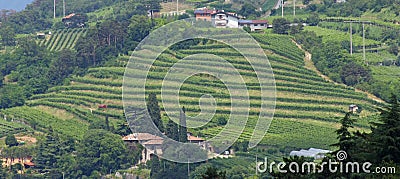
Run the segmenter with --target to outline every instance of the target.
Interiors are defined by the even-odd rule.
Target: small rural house
[[[223,10],[219,11],[217,11],[217,12],[211,15],[212,22],[215,27],[220,28],[238,28],[238,23],[240,18],[237,14],[228,12],[226,12]]]
[[[196,20],[211,21],[212,19],[211,15],[217,12],[217,10],[210,10],[206,8],[199,8],[201,9],[196,9],[194,12]]]
[[[205,21],[210,21],[214,27],[219,28],[241,28],[248,27],[253,31],[257,31],[265,29],[269,27],[268,22],[267,20],[242,20],[245,18],[238,14],[231,12],[227,12],[223,10],[214,10],[216,9],[211,10],[206,8],[199,8],[194,11],[195,16],[197,21],[198,20]]]
[[[134,146],[134,144],[139,143],[146,147],[143,149],[142,154],[141,161],[138,163],[145,163],[149,160],[151,159],[151,154],[157,153],[158,154],[162,154],[162,150],[161,147],[163,140],[163,138],[147,133],[134,133],[123,137],[123,140],[128,146],[131,150]]]
[[[250,31],[257,31],[262,30],[268,28],[268,21],[266,20],[239,20],[239,27],[241,28],[248,27],[252,30]]]
[[[356,105],[353,104],[349,106],[349,112],[356,113],[354,112],[358,112],[359,109],[360,108]]]

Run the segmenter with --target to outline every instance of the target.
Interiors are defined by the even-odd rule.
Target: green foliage
[[[242,15],[248,18],[249,19],[256,18],[260,16],[261,14],[260,12],[256,11],[256,6],[255,8],[252,4],[248,3],[245,3],[238,12],[238,14]]]
[[[25,92],[23,88],[17,85],[11,84],[7,84],[0,88],[0,108],[4,109],[7,108],[24,105],[26,97],[25,96]]]
[[[273,20],[273,32],[279,34],[288,34],[288,31],[290,27],[289,24],[291,23],[284,18],[278,18]]]
[[[9,136],[8,134],[5,140],[5,144],[9,147],[17,146],[18,145],[18,141],[17,140],[13,134],[9,134]]]
[[[80,170],[81,174],[79,175],[84,175],[88,176],[92,174],[92,172],[97,171],[103,174],[107,174],[110,170],[115,171],[121,168],[122,165],[130,162],[128,155],[128,151],[124,143],[119,136],[111,133],[107,131],[99,129],[93,130],[88,130],[80,144],[77,147],[76,162],[77,160],[77,170]]]
[[[158,129],[162,132],[164,131],[164,127],[162,122],[161,120],[160,107],[159,107],[157,98],[155,93],[150,93],[148,97],[147,108],[151,118]]]
[[[73,151],[74,151],[74,141],[62,141],[58,135],[50,128],[48,133],[43,141],[40,142],[39,145],[37,153],[37,157],[35,159],[35,163],[38,168],[42,170],[49,170],[56,169],[60,166],[58,166],[59,161],[59,157],[63,155],[68,154]]]
[[[11,27],[7,25],[0,27],[0,33],[1,41],[4,46],[14,46],[15,44],[16,39],[15,38],[16,35],[14,29]]]
[[[179,142],[185,143],[189,140],[187,140],[187,135],[186,118],[186,111],[185,107],[183,107],[180,112],[179,125]]]
[[[167,136],[171,139],[177,141],[179,141],[179,137],[178,126],[174,121],[170,120],[168,120],[168,122],[166,126],[166,136]]]

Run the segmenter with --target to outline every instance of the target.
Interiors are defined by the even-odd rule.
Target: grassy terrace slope
[[[68,29],[64,30],[58,30],[53,33],[50,37],[40,41],[39,44],[45,46],[48,50],[53,51],[59,51],[63,49],[72,49],[74,48],[76,43],[79,38],[80,37],[86,33],[86,29]]]
[[[254,36],[265,50],[273,69],[275,75],[277,91],[277,104],[275,116],[267,135],[261,143],[271,145],[295,147],[314,147],[329,148],[329,145],[336,141],[334,131],[338,126],[338,120],[342,118],[349,105],[356,104],[362,107],[363,111],[359,116],[365,116],[375,113],[375,102],[368,99],[365,94],[356,92],[352,89],[327,82],[314,72],[304,68],[304,52],[297,48],[287,36],[254,34]],[[17,108],[6,110],[7,113],[17,115],[22,111],[33,111],[36,115],[41,109],[47,119],[43,119],[43,125],[47,124],[57,126],[58,121],[65,122],[65,128],[58,127],[60,131],[70,130],[81,131],[75,135],[80,136],[87,126],[87,121],[103,119],[106,115],[110,117],[114,123],[123,121],[123,107],[121,99],[121,92],[122,78],[125,69],[121,67],[102,67],[89,69],[88,74],[83,77],[73,77],[70,85],[51,88],[46,94],[33,96],[28,103],[29,107]],[[194,46],[189,49],[174,51],[169,50],[162,54],[155,63],[146,86],[146,91],[160,93],[161,81],[165,75],[168,68],[180,59],[192,54],[205,53],[211,53],[222,57],[235,66],[244,78],[248,87],[251,100],[250,119],[241,138],[245,140],[251,136],[260,103],[259,98],[259,89],[257,80],[247,61],[236,51],[220,44],[212,43]],[[180,101],[187,109],[189,115],[194,115],[198,113],[199,109],[198,105],[199,97],[206,93],[214,96],[217,102],[217,115],[208,126],[193,132],[206,137],[210,137],[218,133],[223,128],[217,124],[217,117],[229,115],[230,97],[224,85],[215,77],[204,75],[199,75],[187,79],[180,92]],[[368,121],[359,120],[356,125],[361,128],[368,126]],[[130,57],[122,56],[117,60],[122,63],[126,63]],[[107,104],[110,109],[102,110],[97,108],[99,104]],[[164,99],[167,103],[176,97],[167,95]],[[31,120],[35,120],[33,116],[26,115],[21,117]],[[133,58],[134,62],[138,64],[142,63],[140,58]],[[198,59],[198,63],[202,63],[202,59]],[[77,126],[72,123],[79,123]]]

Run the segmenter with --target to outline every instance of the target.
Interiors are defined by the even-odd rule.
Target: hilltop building
[[[223,10],[214,10],[216,9],[211,10],[206,8],[199,8],[194,11],[194,14],[196,18],[196,20],[207,21],[211,22],[215,28],[240,28],[249,27],[252,31],[256,31],[265,29],[269,27],[268,22],[269,21],[263,20],[244,20],[245,18],[244,17],[232,12],[227,12]]]
[[[356,113],[354,112],[358,112],[359,108],[357,105],[351,104],[353,105],[349,105],[349,112]]]

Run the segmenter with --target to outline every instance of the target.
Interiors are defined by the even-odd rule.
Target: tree
[[[9,136],[8,134],[5,140],[6,145],[10,147],[16,146],[18,145],[18,141],[17,140],[13,134],[9,134]]]
[[[3,45],[6,46],[14,46],[15,44],[15,37],[16,35],[14,29],[8,25],[1,27],[0,30],[0,34],[2,41]]]
[[[187,135],[186,118],[186,113],[185,115],[186,111],[184,106],[180,112],[180,116],[179,133],[179,142],[186,143],[187,141]]]
[[[226,176],[226,172],[224,171],[218,171],[217,168],[211,166],[207,167],[207,168],[205,172],[202,176],[203,179],[224,179],[228,178]]]
[[[341,73],[340,73],[342,81],[346,84],[352,86],[359,84],[363,82],[367,82],[371,79],[371,75],[369,70],[362,66],[352,61],[342,67]]]
[[[255,8],[252,4],[249,3],[245,3],[238,12],[238,14],[240,14],[248,18],[252,16],[252,17],[256,17],[260,16],[260,12],[259,14],[256,10],[256,6]]]
[[[393,54],[397,56],[399,53],[399,47],[396,43],[392,43],[394,44],[391,44],[388,51]]]
[[[18,106],[20,106],[24,104],[26,99],[25,92],[23,88],[17,85],[13,84],[6,84],[8,85],[4,85],[3,88],[0,88],[0,108],[4,109],[7,108]]]
[[[303,29],[303,25],[300,23],[296,24],[298,25],[294,25],[290,26],[290,34],[293,35],[294,35],[301,32]]]
[[[153,25],[151,21],[147,16],[142,16],[136,15],[131,17],[131,22],[128,28],[128,32],[130,39],[132,39],[137,42],[139,42],[141,41],[149,34],[153,27]]]
[[[273,32],[279,34],[288,34],[288,31],[290,27],[290,22],[288,21],[284,18],[278,18],[273,20]]]
[[[339,147],[338,151],[342,151],[341,150],[345,151],[349,154],[348,159],[352,157],[350,153],[350,152],[352,148],[355,144],[353,140],[352,136],[349,130],[349,128],[353,128],[353,125],[354,121],[350,118],[351,114],[349,111],[345,116],[340,122],[341,123],[341,127],[340,128],[336,130],[337,135],[338,135],[337,139],[339,139],[339,142],[335,144],[333,144],[333,146],[337,146]]]
[[[318,13],[313,13],[308,17],[307,18],[306,23],[307,21],[308,25],[313,26],[317,26],[319,24],[320,20]]]
[[[388,162],[392,161],[397,164],[400,163],[400,127],[399,129],[400,123],[400,106],[397,96],[393,95],[390,102],[391,106],[385,110],[381,111],[381,115],[380,117],[381,123],[373,123],[372,134],[371,132],[372,137],[372,141],[371,146],[374,147],[377,157],[380,161],[384,161]]]
[[[158,129],[162,132],[164,132],[164,127],[161,118],[160,109],[157,98],[155,93],[150,93],[148,97],[147,108],[151,118]]]
[[[174,121],[170,120],[169,119],[166,127],[166,135],[173,140],[178,141],[179,141],[179,137],[178,126]]]
[[[71,74],[72,74],[77,64],[76,61],[76,54],[72,51],[68,49],[64,49],[59,53],[58,58],[57,58],[51,63],[50,68],[48,73],[50,84],[57,85],[61,84],[65,78],[66,78]]]
[[[160,161],[158,157],[158,156],[153,154],[152,156],[151,154],[151,158],[150,163],[151,161],[150,167],[151,171],[150,174],[150,178],[157,178],[161,177],[159,176],[161,169],[160,165]]]
[[[113,134],[109,132],[102,129],[89,129],[85,134],[81,142],[77,148],[77,155],[76,159],[77,163],[77,169],[80,170],[82,175],[90,176],[93,172],[97,171],[103,174],[107,174],[110,170],[115,171],[121,168],[124,163],[129,163],[128,152],[126,146],[119,135]]]
[[[57,160],[58,156],[61,156],[62,152],[60,149],[61,148],[59,136],[54,132],[52,128],[50,128],[49,131],[44,140],[39,143],[38,151],[37,152],[37,156],[35,160],[36,167],[40,169],[53,169],[57,168]]]

